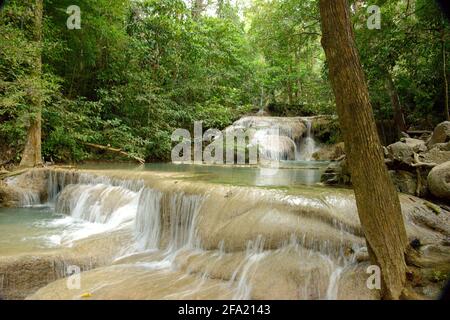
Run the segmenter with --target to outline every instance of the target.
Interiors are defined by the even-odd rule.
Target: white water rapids
[[[205,209],[204,202],[212,195],[207,194],[201,195],[186,193],[182,191],[164,192],[147,187],[141,180],[122,180],[85,174],[74,175],[66,172],[49,171],[48,186],[49,201],[54,204],[56,212],[66,214],[66,218],[49,222],[67,226],[61,234],[48,236],[61,246],[71,247],[79,241],[93,236],[104,235],[121,230],[131,230],[133,237],[122,244],[112,258],[117,262],[132,260],[134,265],[151,270],[179,271],[187,267],[187,274],[197,273],[198,281],[194,287],[185,292],[186,296],[195,293],[196,288],[201,288],[211,277],[216,278],[218,273],[223,273],[224,265],[230,264],[229,274],[225,278],[232,299],[247,299],[256,298],[253,289],[261,286],[261,277],[275,268],[288,268],[289,272],[299,272],[304,275],[298,280],[299,286],[294,292],[300,299],[336,299],[340,270],[354,261],[352,256],[346,257],[343,253],[343,249],[315,239],[293,234],[274,247],[268,241],[267,235],[259,234],[254,239],[244,240],[246,244],[242,252],[230,247],[235,239],[228,239],[228,234],[218,243],[216,248],[206,248],[212,246],[199,230],[199,219],[205,220],[204,214],[210,210],[210,203]],[[152,254],[156,256],[145,262],[131,259],[141,254]],[[194,266],[189,266],[190,259],[205,259]],[[286,266],[275,266],[278,261],[286,261]],[[344,227],[341,232],[344,239],[347,232]],[[242,227],[251,229],[251,225],[245,223]],[[360,248],[358,243],[353,250]]]

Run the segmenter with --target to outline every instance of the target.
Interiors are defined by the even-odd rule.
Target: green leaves
[[[380,30],[368,30],[365,26],[365,19],[367,15],[364,7],[359,9],[354,16],[354,22],[356,26],[356,37],[363,64],[368,80],[372,103],[375,109],[376,116],[381,119],[392,118],[392,109],[390,100],[384,84],[387,72],[391,74],[395,86],[400,96],[401,103],[408,118],[408,124],[418,124],[430,127],[443,120],[442,114],[444,101],[443,96],[443,64],[441,30],[448,34],[450,30],[448,24],[442,20],[442,16],[434,1],[421,0],[413,1],[403,1],[385,0],[373,2],[380,6],[382,15],[382,26]],[[428,118],[428,124],[422,123],[423,118]]]
[[[329,111],[333,112],[333,107],[331,91],[326,78],[322,74],[325,59],[320,44],[320,25],[317,2],[313,1],[278,0],[267,1],[257,0],[247,14],[250,23],[249,34],[252,40],[252,46],[258,49],[261,58],[257,62],[256,67],[259,84],[264,90],[267,102],[282,105],[309,105],[309,109],[302,112],[315,114],[321,112],[319,105],[327,105]],[[285,115],[291,113],[286,110],[279,113]]]

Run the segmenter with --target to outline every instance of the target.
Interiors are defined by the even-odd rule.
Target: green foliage
[[[320,43],[321,34],[317,0],[254,0],[246,10],[239,10],[232,0],[208,1],[217,5],[215,15],[211,9],[194,16],[186,0],[148,0],[140,1],[80,0],[75,3],[81,8],[81,30],[67,30],[67,6],[74,4],[72,0],[44,0],[44,17],[42,47],[34,42],[33,0],[10,0],[0,14],[0,161],[18,161],[24,144],[30,117],[34,115],[32,96],[42,97],[42,119],[43,155],[47,161],[78,161],[113,156],[88,147],[84,143],[108,145],[150,160],[167,160],[170,156],[172,131],[177,128],[192,129],[194,121],[202,121],[204,130],[211,128],[223,129],[241,116],[255,113],[262,108],[274,115],[285,116],[335,114],[333,97],[327,78],[325,57]],[[365,25],[367,17],[365,1],[358,1],[361,6],[352,11],[356,37],[367,76],[376,117],[380,119],[392,118],[391,102],[385,87],[386,74],[391,75],[409,124],[427,128],[442,120],[444,90],[442,45],[450,31],[434,4],[429,1],[374,0],[382,9],[382,30],[368,30]],[[338,123],[320,129],[322,141],[333,142],[338,140]],[[42,59],[42,72],[37,72],[37,62]]]
[[[341,132],[339,122],[337,117],[333,117],[329,118],[324,121],[315,121],[313,124],[312,130],[316,139],[322,143],[329,144],[335,144],[342,141]]]
[[[248,13],[250,24],[249,34],[252,40],[253,46],[259,50],[260,58],[257,67],[259,77],[267,103],[277,107],[273,110],[280,115],[318,114],[322,112],[334,112],[332,94],[327,80],[323,74],[325,57],[320,42],[320,24],[317,1],[277,0],[268,1],[262,0],[255,0],[251,9]]]
[[[369,3],[381,6],[382,22],[381,29],[368,30],[365,23],[368,15],[364,6],[357,10],[354,17],[357,41],[362,59],[363,65],[367,75],[372,102],[377,118],[382,119],[392,119],[393,115],[390,98],[385,86],[385,79],[389,74],[392,78],[409,125],[430,128],[443,120],[444,102],[443,70],[442,35],[447,33],[446,47],[449,48],[448,35],[450,31],[449,25],[438,8],[435,1],[422,0],[410,1],[386,0],[380,0]],[[446,58],[449,64],[447,53]]]

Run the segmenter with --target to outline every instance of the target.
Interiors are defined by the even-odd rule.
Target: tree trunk
[[[402,110],[398,93],[393,82],[391,74],[388,72],[386,72],[386,77],[385,82],[386,88],[390,97],[394,115],[394,120],[399,131],[406,132],[407,128],[404,116]]]
[[[288,69],[289,75],[288,73],[287,87],[288,99],[288,103],[291,107],[293,104],[293,92],[291,76],[292,74],[292,69],[291,65],[289,65]]]
[[[216,13],[219,18],[223,18],[224,16],[224,0],[218,0],[217,3],[217,9]]]
[[[37,52],[34,58],[34,68],[32,76],[34,87],[29,89],[29,101],[33,108],[33,111],[29,118],[30,125],[28,129],[26,142],[20,165],[22,167],[33,167],[42,164],[41,147],[41,125],[42,103],[42,95],[40,86],[41,82],[42,63],[41,58],[42,21],[43,9],[43,0],[36,0],[33,10],[34,14],[34,29],[33,39],[35,42],[37,48]]]
[[[338,114],[352,177],[359,217],[365,235],[371,262],[381,268],[382,298],[387,299],[398,299],[403,291],[406,279],[406,270],[405,255],[407,247],[407,238],[398,195],[385,167],[382,150],[377,133],[366,82],[356,47],[350,17],[348,0],[320,0],[320,9],[323,36],[322,41],[330,69],[329,75],[336,100]]]
[[[192,7],[191,11],[193,12],[191,13],[194,20],[198,19],[201,15],[202,13],[205,9],[206,5],[204,4],[204,0],[193,0]]]

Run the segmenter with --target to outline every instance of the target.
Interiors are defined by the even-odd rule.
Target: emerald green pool
[[[77,166],[83,169],[105,170],[116,169],[123,169],[135,171],[147,171],[170,172],[188,173],[196,180],[214,183],[246,186],[277,187],[290,187],[298,185],[313,185],[318,183],[322,174],[328,165],[329,161],[280,161],[278,168],[265,168],[253,166],[219,165],[205,165],[162,163],[153,163],[142,165],[138,165],[127,163],[91,163]]]

